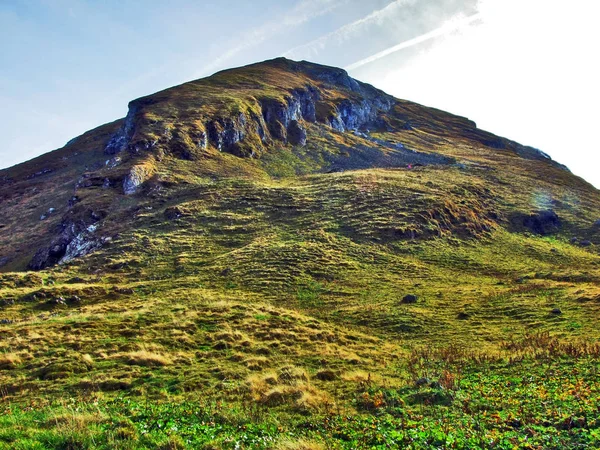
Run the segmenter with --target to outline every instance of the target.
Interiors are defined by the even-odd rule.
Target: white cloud
[[[295,59],[309,58],[315,56],[334,42],[339,45],[339,44],[361,35],[364,34],[366,28],[376,25],[381,25],[383,21],[398,14],[401,6],[415,2],[415,0],[396,0],[381,9],[376,10],[364,17],[345,25],[310,42],[291,49],[284,53],[284,56]]]
[[[437,37],[443,36],[449,33],[457,31],[482,18],[480,13],[476,13],[466,17],[459,15],[448,21],[442,26],[426,33],[393,46],[368,57],[351,64],[345,68],[348,70],[352,70],[373,62],[401,50],[412,47]]]
[[[401,98],[405,98],[467,116],[477,121],[480,127],[541,149],[595,185],[600,187],[600,144],[596,137],[598,122],[597,106],[600,102],[600,91],[597,86],[600,75],[600,68],[595,57],[600,36],[596,22],[600,12],[600,4],[583,0],[566,2],[539,0],[484,0],[478,5],[482,22],[438,40],[434,46],[409,61],[399,61],[401,53],[360,69],[354,74]]]

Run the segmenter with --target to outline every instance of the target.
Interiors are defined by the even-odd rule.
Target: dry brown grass
[[[290,438],[281,438],[272,448],[272,450],[324,450],[326,449],[325,445],[319,442],[312,440],[302,439],[294,440]]]
[[[329,411],[334,404],[332,397],[327,393],[318,389],[310,384],[310,380],[308,374],[305,369],[294,366],[285,366],[276,371],[268,371],[249,377],[247,381],[249,386],[250,391],[255,401],[266,406],[278,406],[286,404],[302,410],[316,410]]]
[[[21,363],[21,359],[17,354],[13,353],[6,353],[0,355],[0,369],[5,369],[3,370],[11,369],[15,368],[17,365]]]
[[[45,425],[46,427],[51,428],[58,427],[58,428],[71,431],[85,431],[90,425],[99,424],[108,418],[100,412],[88,413],[78,413],[74,411],[69,413],[63,412],[52,416],[46,420]]]
[[[347,372],[341,375],[343,380],[348,381],[359,383],[381,383],[381,377],[377,374],[360,370],[355,371]]]
[[[145,350],[139,350],[141,351],[132,352],[122,355],[122,357],[128,364],[144,366],[151,367],[162,366],[166,366],[172,364],[172,361],[169,357],[159,353],[156,353]]]

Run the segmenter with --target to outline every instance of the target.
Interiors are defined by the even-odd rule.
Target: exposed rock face
[[[138,110],[137,106],[131,103],[130,102],[128,113],[121,128],[109,141],[105,148],[105,153],[109,155],[114,155],[126,149],[135,131],[135,116]]]
[[[330,119],[330,126],[338,131],[342,132],[348,130],[357,130],[369,123],[375,122],[380,113],[389,111],[393,105],[393,100],[382,96],[370,100],[366,99],[359,102],[354,102],[347,99],[342,101],[337,107]]]
[[[96,237],[94,234],[98,226],[94,224],[89,226],[84,230],[76,235],[68,244],[62,257],[58,263],[63,264],[72,260],[78,257],[84,256],[101,247],[106,240]]]
[[[312,77],[335,89],[343,89],[351,93],[351,97],[340,100],[336,98],[325,98],[322,90],[318,86],[309,84],[289,91],[283,98],[258,98],[250,100],[256,103],[244,111],[240,111],[227,116],[214,116],[194,117],[192,122],[172,131],[166,124],[158,139],[147,137],[144,133],[144,110],[155,102],[148,97],[130,103],[129,111],[119,131],[112,136],[105,149],[106,154],[113,155],[126,150],[134,154],[157,147],[183,159],[196,159],[198,151],[206,150],[209,145],[220,151],[228,152],[241,157],[254,157],[263,143],[274,140],[301,146],[305,145],[308,138],[306,123],[321,123],[341,132],[358,129],[371,125],[376,126],[382,115],[389,111],[397,100],[371,86],[355,81],[342,69],[316,67],[308,70]],[[253,145],[244,145],[250,140]],[[106,165],[113,166],[112,162]]]
[[[536,234],[545,235],[552,234],[559,230],[561,223],[559,218],[555,211],[551,210],[545,210],[531,215],[523,219],[523,226],[529,229]]]
[[[246,135],[246,131],[247,119],[245,113],[240,113],[235,116],[226,118],[219,118],[211,120],[207,126],[209,140],[212,145],[219,150],[231,149],[234,145],[243,140]]]
[[[63,260],[65,256],[69,255],[71,259],[76,254],[79,256],[83,254],[85,248],[91,250],[93,246],[85,243],[86,232],[89,233],[95,231],[95,224],[86,225],[83,221],[74,221],[64,220],[60,226],[60,232],[52,241],[48,247],[41,248],[37,251],[29,264],[29,268],[35,270],[40,270],[58,263]],[[89,231],[90,227],[94,227],[92,231]],[[93,218],[89,220],[95,222]]]
[[[130,170],[128,174],[123,181],[123,191],[125,195],[129,195],[134,194],[138,191],[139,187],[152,175],[152,169],[145,165],[134,165]]]
[[[307,139],[307,133],[306,129],[301,123],[296,120],[292,120],[288,128],[288,140],[292,145],[305,146]]]

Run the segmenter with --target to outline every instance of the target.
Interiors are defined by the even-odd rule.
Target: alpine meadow
[[[393,97],[337,68],[279,58],[219,73],[131,101],[127,116],[78,136],[59,149],[0,172],[0,449],[261,449],[284,450],[363,449],[600,449],[600,191],[542,152],[480,129],[469,119]]]

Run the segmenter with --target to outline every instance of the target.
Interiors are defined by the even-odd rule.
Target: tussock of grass
[[[305,439],[300,439],[282,438],[270,449],[275,450],[325,450],[326,448],[324,444],[319,442]]]
[[[169,357],[162,354],[149,351],[145,350],[139,350],[139,351],[127,353],[120,357],[129,364],[133,365],[137,365],[150,367],[161,366],[166,366],[172,364],[172,361]]]
[[[14,368],[21,363],[21,359],[18,354],[10,353],[0,354],[0,369],[5,370],[9,370]]]
[[[251,394],[255,401],[263,405],[274,407],[284,405],[292,406],[301,410],[319,410],[326,411],[330,409],[334,403],[332,398],[328,393],[317,388],[310,383],[310,379],[306,370],[302,368],[294,366],[285,366],[275,371],[268,371],[249,377],[247,381],[250,388]]]

